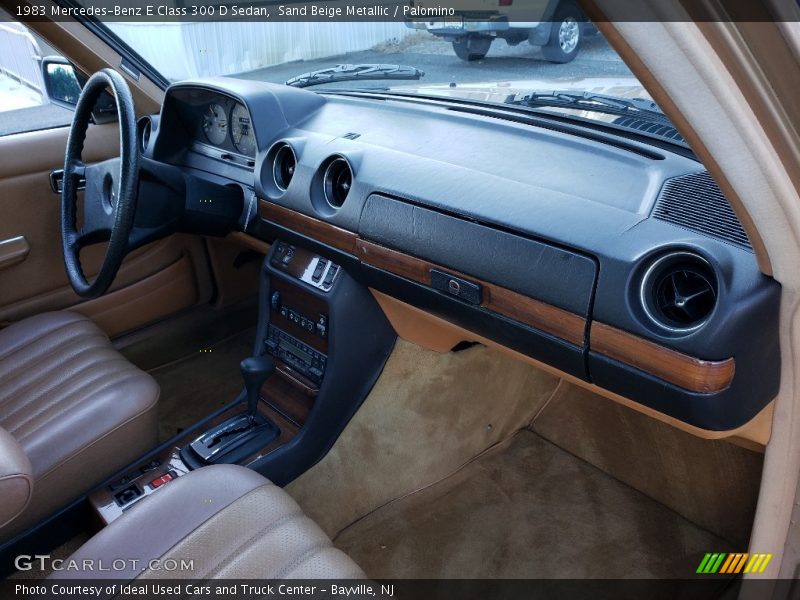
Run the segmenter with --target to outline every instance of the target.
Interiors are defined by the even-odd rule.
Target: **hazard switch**
[[[173,480],[173,476],[170,472],[165,474],[152,480],[150,484],[154,489],[159,487]]]

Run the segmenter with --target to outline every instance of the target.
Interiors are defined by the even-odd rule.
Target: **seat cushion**
[[[71,570],[53,573],[54,578],[137,578],[311,579],[359,579],[366,575],[346,554],[333,546],[330,540],[286,492],[252,470],[237,465],[213,465],[198,469],[168,484],[142,500],[92,538],[67,560],[67,565],[97,564],[101,558],[106,565],[118,558],[125,569],[94,572]],[[140,569],[157,558],[163,566],[192,563],[193,568],[181,570]]]
[[[0,331],[0,426],[15,438],[30,461],[34,485],[31,502],[20,516],[0,530],[0,538],[6,538],[72,501],[153,447],[157,441],[157,404],[159,389],[154,379],[131,364],[113,348],[105,334],[85,316],[69,312],[53,312],[39,315],[16,323]]]

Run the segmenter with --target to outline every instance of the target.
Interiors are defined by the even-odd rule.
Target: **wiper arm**
[[[506,98],[504,103],[532,107],[561,107],[611,113],[620,115],[633,114],[669,124],[670,122],[655,102],[641,98],[623,98],[587,92],[546,91],[514,94]]]
[[[286,85],[296,87],[306,87],[333,82],[361,80],[386,80],[390,79],[403,80],[417,80],[424,76],[424,72],[414,67],[401,65],[379,64],[341,64],[334,67],[313,71],[296,76],[286,81]]]

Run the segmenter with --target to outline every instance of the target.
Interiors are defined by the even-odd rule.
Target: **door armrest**
[[[17,236],[4,240],[0,240],[0,269],[2,269],[24,261],[29,254],[30,248],[29,244],[24,236]]]

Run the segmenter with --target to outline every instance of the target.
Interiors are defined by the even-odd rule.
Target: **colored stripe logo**
[[[774,554],[762,553],[706,553],[696,571],[697,574],[720,574],[763,573]]]

